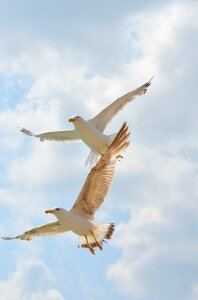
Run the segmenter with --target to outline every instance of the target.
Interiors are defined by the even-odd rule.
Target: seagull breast
[[[104,153],[106,150],[108,145],[108,141],[107,136],[103,134],[100,130],[98,130],[92,122],[85,120],[81,119],[74,123],[74,125],[76,130],[85,144],[87,144],[91,149],[93,151],[96,153]]]
[[[72,210],[68,211],[64,209],[60,209],[62,210],[57,212],[59,213],[55,213],[56,216],[58,220],[62,227],[64,227],[67,231],[71,231],[79,235],[81,235],[83,236],[88,234],[91,229],[94,229],[94,224],[90,222],[90,221],[78,214],[74,211]]]
[[[80,235],[85,236],[83,235],[88,235],[90,231],[91,230],[95,228],[94,224],[92,223],[87,219],[74,212],[75,211],[71,210],[67,213],[69,213],[68,220],[70,222],[71,230],[72,231],[77,234]]]

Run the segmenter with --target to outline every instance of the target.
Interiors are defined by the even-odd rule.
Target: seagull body
[[[89,120],[85,120],[81,117],[79,116],[75,116],[77,117],[69,118],[70,122],[73,122],[76,131],[79,135],[84,143],[91,149],[91,153],[93,153],[97,156],[104,154],[107,149],[107,148],[112,142],[116,135],[117,134],[111,135],[109,136],[104,134]]]
[[[94,230],[96,229],[94,224],[87,219],[83,217],[78,214],[73,210],[69,210],[69,211],[63,208],[59,208],[58,210],[54,209],[55,210],[47,210],[46,213],[54,213],[54,214],[57,218],[59,222],[61,227],[64,228],[65,232],[68,231],[72,231],[76,234],[80,236],[89,234],[90,230]]]
[[[91,170],[88,175],[84,185],[76,201],[70,210],[58,207],[44,212],[53,214],[57,218],[56,222],[51,223],[31,229],[22,234],[12,238],[8,237],[3,237],[4,240],[10,240],[14,239],[29,240],[39,236],[50,236],[71,231],[80,236],[79,246],[83,248],[88,248],[92,254],[95,254],[94,247],[98,247],[101,251],[103,249],[102,244],[106,239],[110,239],[114,231],[114,223],[106,224],[94,224],[93,222],[95,213],[100,207],[103,202],[112,182],[115,170],[115,166],[120,153],[128,147],[129,143],[128,139],[129,135],[128,128],[125,122],[123,125],[110,146],[98,162]]]
[[[104,153],[106,149],[105,144],[109,143],[108,142],[108,136],[104,134],[99,130],[94,125],[91,121],[87,120],[85,120],[81,117],[74,117],[74,121],[72,121],[75,127],[76,132],[77,131],[81,138],[83,142],[89,146],[92,151],[97,152],[95,153],[102,151],[100,152]],[[71,117],[70,120],[72,119]]]
[[[91,151],[85,163],[91,165],[99,159],[105,152],[112,142],[116,135],[116,133],[111,135],[106,135],[103,133],[105,129],[108,124],[113,118],[125,105],[133,100],[136,96],[144,94],[151,83],[152,78],[148,82],[136,89],[124,95],[117,99],[112,103],[104,109],[97,115],[93,118],[89,120],[86,120],[79,116],[69,118],[69,122],[72,122],[75,128],[74,130],[70,130],[51,132],[47,132],[39,134],[35,134],[28,130],[24,128],[20,128],[21,132],[27,135],[36,137],[43,141],[47,140],[60,141],[75,141],[82,140],[89,147]]]

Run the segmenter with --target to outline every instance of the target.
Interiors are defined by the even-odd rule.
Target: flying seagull
[[[69,210],[59,207],[45,211],[45,213],[50,213],[55,215],[58,221],[34,228],[22,234],[15,237],[1,237],[5,240],[19,239],[28,241],[39,236],[50,236],[71,231],[80,236],[79,247],[88,248],[92,254],[95,254],[94,247],[98,247],[101,251],[103,249],[102,245],[105,240],[111,238],[114,231],[115,226],[113,223],[107,224],[94,224],[93,222],[95,213],[100,207],[103,202],[112,182],[115,170],[116,161],[120,157],[120,153],[128,147],[129,143],[128,139],[129,134],[127,125],[125,121],[122,126],[116,137],[110,146],[94,167],[93,167],[88,175],[84,185],[73,207]]]
[[[68,122],[72,122],[75,128],[74,130],[57,131],[53,132],[47,132],[39,134],[35,134],[28,130],[24,128],[19,128],[21,132],[27,135],[32,136],[38,138],[42,141],[46,140],[61,141],[73,141],[82,140],[86,144],[87,144],[91,151],[85,163],[91,166],[98,161],[102,154],[104,154],[107,148],[112,142],[117,134],[107,135],[103,133],[105,129],[108,124],[119,111],[128,103],[133,100],[136,96],[144,94],[147,90],[151,83],[153,76],[150,80],[138,88],[124,95],[117,99],[112,103],[104,109],[97,115],[93,118],[89,120],[85,120],[80,116],[76,116],[69,118]]]

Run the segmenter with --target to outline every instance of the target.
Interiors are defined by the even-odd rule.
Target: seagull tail
[[[86,166],[87,164],[90,168],[95,164],[96,164],[100,157],[99,155],[91,150],[91,151],[85,163]]]
[[[117,133],[113,134],[112,134],[108,136],[108,145],[110,146],[116,137],[117,135]]]
[[[115,229],[115,224],[113,223],[109,223],[111,224],[101,224],[95,225],[95,229],[93,231],[95,237],[97,241],[101,244],[102,244],[111,238]],[[96,242],[92,234],[91,234],[87,236],[89,244],[93,248],[97,246]],[[80,239],[79,243],[79,247],[86,248],[88,247],[86,240],[84,236],[81,236]]]

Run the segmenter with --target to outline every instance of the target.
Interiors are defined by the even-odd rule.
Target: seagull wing
[[[28,130],[24,128],[19,128],[20,131],[24,134],[29,136],[33,136],[38,138],[42,141],[46,140],[59,141],[74,141],[79,140],[79,136],[77,132],[74,130],[57,131],[53,132],[47,132],[39,134],[35,134]]]
[[[130,133],[128,132],[128,128],[126,123],[124,123],[121,128],[112,144],[110,146],[105,153],[98,162],[95,167],[92,168],[80,193],[72,209],[77,213],[86,218],[92,221],[94,218],[94,214],[100,207],[103,202],[112,182],[115,170],[115,166],[119,153],[126,149],[129,144],[128,138]]]
[[[58,221],[57,222],[49,223],[45,225],[37,227],[34,228],[22,234],[15,237],[2,237],[2,239],[7,240],[17,239],[26,240],[31,240],[36,237],[43,236],[53,236],[58,234],[63,233],[67,231],[63,226],[62,227]]]
[[[125,105],[126,105],[136,97],[136,96],[144,94],[147,90],[151,83],[153,76],[150,80],[143,85],[136,89],[124,95],[117,99],[103,110],[96,116],[92,119],[90,121],[94,123],[94,124],[102,133],[107,125],[120,110],[122,110]]]

